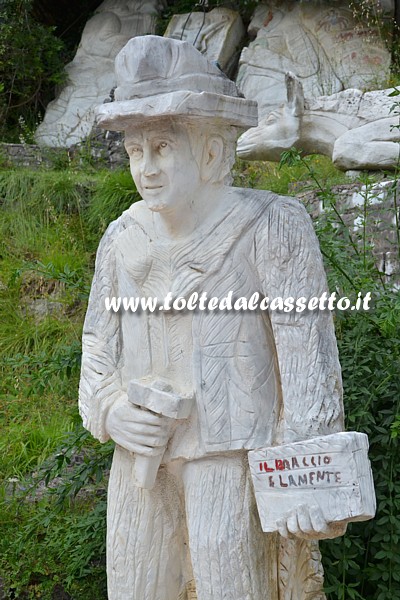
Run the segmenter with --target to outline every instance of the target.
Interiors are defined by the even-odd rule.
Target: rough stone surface
[[[323,600],[323,578],[317,539],[342,533],[336,523],[333,530],[319,509],[305,520],[283,523],[282,535],[262,533],[247,461],[247,451],[339,432],[343,427],[340,368],[330,311],[293,312],[237,310],[169,310],[164,298],[196,301],[203,292],[209,298],[249,298],[258,290],[268,298],[320,296],[327,289],[322,259],[310,218],[298,201],[263,191],[232,188],[225,182],[234,158],[234,138],[237,121],[252,118],[252,104],[240,101],[232,86],[227,90],[219,72],[190,45],[166,38],[131,39],[116,62],[121,89],[115,90],[116,101],[98,109],[106,128],[125,129],[132,176],[143,201],[136,203],[108,228],[100,244],[84,328],[80,404],[84,425],[100,442],[113,438],[116,444],[108,495],[108,599],[174,600],[185,597],[185,588],[194,581],[198,597],[205,600],[226,596],[270,599],[304,597]],[[158,298],[155,311],[105,310],[106,298]],[[161,459],[153,488],[134,476],[140,457]],[[188,418],[173,418],[176,402],[196,398]],[[217,96],[219,110],[204,117],[210,94]],[[202,92],[192,88],[200,80]],[[159,407],[162,398],[169,407]]]
[[[399,149],[400,135],[399,108],[396,104],[396,97],[391,97],[394,88],[363,93],[357,89],[350,89],[328,96],[305,100],[302,82],[291,73],[287,73],[286,78],[287,102],[260,120],[259,125],[246,131],[239,139],[237,149],[239,157],[248,160],[264,160],[279,161],[282,152],[294,147],[306,154],[320,153],[330,157],[337,168],[344,170],[372,170],[397,168],[399,163]]]
[[[116,83],[114,76],[114,60],[118,52],[131,37],[155,32],[157,11],[163,3],[158,0],[127,0],[122,2],[117,0],[105,0],[85,26],[77,52],[72,62],[67,65],[68,82],[62,89],[56,99],[48,105],[43,121],[36,131],[36,140],[41,146],[60,147],[68,147],[79,142],[90,135],[94,121],[94,108],[105,100]]]
[[[187,41],[192,44],[210,60],[218,62],[224,72],[231,72],[238,58],[238,53],[241,48],[240,44],[245,34],[245,30],[240,14],[227,8],[218,7],[205,14],[201,12],[194,12],[190,14],[174,15],[171,20],[164,35],[175,39]]]
[[[43,298],[39,299],[32,300],[26,303],[23,309],[23,312],[30,315],[34,317],[37,322],[39,322],[50,316],[61,316],[65,309],[65,305],[61,302],[53,301]]]
[[[390,55],[377,29],[364,25],[354,17],[347,2],[297,2],[293,0],[277,1],[272,0],[258,6],[249,27],[250,34],[258,36],[242,51],[237,82],[239,87],[246,97],[258,101],[261,118],[285,101],[286,91],[284,81],[286,71],[292,71],[301,79],[307,97],[313,97],[334,93],[349,88],[364,88],[373,84],[375,88],[388,77],[390,62]]]
[[[124,146],[124,138],[121,132],[106,131],[94,126],[88,139],[83,142],[74,145],[69,148],[69,153],[71,160],[78,159],[82,155],[88,154],[92,161],[100,166],[105,166],[111,169],[115,169],[127,167],[129,163],[129,159]]]
[[[88,139],[81,143],[75,144],[67,148],[45,148],[37,145],[17,144],[0,144],[0,160],[4,166],[14,166],[35,169],[43,167],[52,167],[61,163],[68,165],[75,161],[79,162],[89,159],[92,164],[113,169],[127,167],[129,159],[124,146],[122,133],[106,131],[94,127]]]
[[[29,167],[36,168],[46,164],[46,160],[39,146],[32,144],[10,144],[2,143],[0,146],[0,159],[6,166],[8,164],[21,167]]]

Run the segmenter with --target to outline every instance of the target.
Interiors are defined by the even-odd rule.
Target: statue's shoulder
[[[256,209],[260,214],[259,221],[268,220],[266,221],[284,219],[288,221],[292,221],[292,219],[311,220],[303,204],[297,198],[284,195],[280,195],[271,191],[265,190],[242,188],[236,188],[240,203],[245,212],[254,212]]]
[[[148,228],[150,225],[147,221],[149,212],[143,201],[138,201],[133,204],[116,219],[109,224],[102,238],[101,244],[106,245],[112,245],[120,235],[124,234],[128,230],[132,228],[142,231]]]

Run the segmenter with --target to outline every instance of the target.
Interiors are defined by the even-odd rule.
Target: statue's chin
[[[166,209],[166,204],[163,202],[154,198],[144,198],[144,200],[147,206],[151,211],[156,212],[161,212]]]

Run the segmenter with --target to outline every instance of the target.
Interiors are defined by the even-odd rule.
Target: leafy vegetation
[[[32,17],[33,0],[3,0],[0,7],[0,79],[1,83],[0,96],[0,138],[18,142],[20,134],[24,135],[24,142],[32,142],[31,137],[37,125],[37,122],[54,92],[54,86],[64,82],[63,42],[54,34],[54,28],[43,26]]]
[[[76,406],[81,347],[81,330],[97,246],[105,225],[139,198],[131,178],[126,172],[96,172],[71,169],[60,171],[5,170],[0,172],[0,237],[0,316],[2,323],[0,330],[0,427],[3,433],[0,442],[1,464],[0,520],[2,535],[0,542],[0,588],[4,585],[6,598],[57,598],[57,589],[65,596],[64,587],[76,598],[105,598],[104,546],[105,488],[100,482],[109,465],[112,447],[99,445],[82,429]]]
[[[314,163],[309,158],[303,159],[298,152],[292,150],[282,156],[282,163],[306,170],[316,197],[323,205],[324,211],[316,221],[316,228],[327,269],[330,290],[336,290],[339,296],[354,296],[359,292],[371,291],[374,302],[372,312],[348,312],[336,314],[335,321],[343,377],[346,420],[346,429],[368,433],[377,500],[377,517],[366,523],[349,525],[347,536],[321,544],[326,575],[325,579],[327,596],[331,600],[394,600],[400,597],[400,465],[398,444],[400,401],[400,298],[397,287],[386,284],[376,267],[372,252],[374,247],[368,235],[375,218],[371,209],[374,180],[366,174],[360,177],[364,186],[362,195],[363,203],[351,219],[361,219],[360,228],[355,230],[346,224],[338,207],[338,199],[327,182],[321,179]],[[398,230],[398,182],[396,176],[390,189],[393,195],[392,221]],[[400,245],[397,234],[392,249],[394,255],[400,258]]]

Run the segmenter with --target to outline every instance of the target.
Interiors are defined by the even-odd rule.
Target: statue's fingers
[[[312,506],[309,510],[310,517],[311,519],[313,530],[318,533],[322,533],[327,534],[329,529],[326,521],[323,515],[321,508],[318,506]]]
[[[297,511],[292,511],[294,512],[290,513],[287,519],[287,528],[289,532],[295,535],[297,535],[301,530],[298,520],[297,515]]]
[[[310,512],[307,506],[301,505],[297,511],[297,517],[299,528],[299,530],[305,534],[312,534],[314,531],[310,515]]]
[[[169,429],[165,427],[163,428],[157,426],[142,424],[134,422],[125,421],[117,426],[114,426],[112,430],[115,435],[124,435],[128,438],[134,439],[141,438],[146,438],[150,440],[159,440],[164,441],[168,439],[169,435]]]
[[[279,534],[283,537],[289,537],[289,532],[287,528],[286,519],[282,518],[281,518],[276,523]]]
[[[155,447],[151,447],[143,444],[127,441],[123,443],[118,444],[122,446],[127,450],[133,453],[138,455],[150,457],[159,456],[163,452],[163,448]]]
[[[166,446],[167,436],[158,436],[142,434],[134,434],[133,444],[134,443],[154,448],[160,448]]]
[[[133,405],[132,404],[131,419],[138,423],[142,423],[148,425],[152,425],[160,427],[165,419],[165,417]]]
[[[166,437],[168,433],[167,429],[158,425],[143,423],[139,423],[135,421],[130,421],[128,420],[123,422],[122,426],[118,429],[123,429],[134,435],[138,434],[139,435],[157,436]]]

